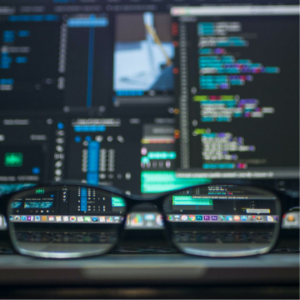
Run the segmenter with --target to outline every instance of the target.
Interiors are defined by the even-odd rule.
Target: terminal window
[[[178,117],[176,123],[177,159],[178,177],[218,177],[285,178],[298,176],[299,155],[299,117],[298,113],[299,107],[299,9],[292,7],[273,6],[263,7],[254,6],[228,7],[173,7],[172,12],[173,17],[172,30],[175,47],[175,88]]]

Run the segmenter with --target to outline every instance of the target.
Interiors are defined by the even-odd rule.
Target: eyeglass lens
[[[267,191],[247,186],[227,185],[212,185],[188,189],[171,195],[164,200],[164,209],[171,233],[173,243],[182,251],[190,254],[217,257],[226,257],[250,255],[258,254],[268,252],[275,242],[279,228],[279,208],[277,196]]]
[[[126,214],[126,209],[125,202],[123,198],[101,190],[96,188],[91,188],[83,186],[54,186],[52,187],[38,188],[27,191],[21,192],[11,199],[9,206],[9,211],[10,233],[15,245],[21,253],[37,256],[56,258],[63,258],[93,255],[99,255],[107,252],[117,244],[120,230],[124,218]]]

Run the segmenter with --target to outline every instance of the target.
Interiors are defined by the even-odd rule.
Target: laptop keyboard
[[[196,232],[183,231],[179,232],[175,232],[174,238],[183,242],[220,243],[218,242],[226,243],[239,242],[237,243],[252,242],[266,242],[270,241],[271,237],[270,233],[266,232],[262,232],[258,233],[254,232],[235,232],[227,233],[201,232]],[[47,243],[100,243],[107,242],[112,238],[112,234],[107,232],[96,233],[92,233],[64,232],[51,233],[47,232],[18,232],[18,239],[23,241]],[[136,245],[138,242],[133,246],[126,246],[126,239],[124,245],[113,251],[114,254],[166,254],[179,253],[175,248],[166,246],[152,246],[154,245],[147,246]],[[299,253],[299,247],[282,247],[282,245],[274,249],[271,253]],[[1,246],[0,244],[0,254],[4,255],[17,254],[14,250],[9,247]],[[145,240],[143,244],[145,245]]]
[[[223,233],[199,231],[174,231],[174,239],[179,242],[198,243],[253,243],[251,242],[260,243],[269,243],[272,239],[272,232],[225,232]],[[108,243],[114,243],[117,237],[116,233],[106,232],[91,233],[75,232],[38,232],[31,231],[27,232],[18,232],[17,237],[18,241],[26,242],[43,243]]]

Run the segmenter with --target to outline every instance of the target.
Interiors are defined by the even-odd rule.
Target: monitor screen
[[[250,1],[246,7],[242,0],[222,1],[184,0],[0,0],[0,194],[45,182],[70,180],[97,185],[115,186],[124,190],[128,194],[154,194],[183,187],[211,182],[213,178],[255,178],[298,179],[299,159],[299,8],[297,1]]]
[[[205,6],[173,7],[171,11],[173,18],[173,34],[176,47],[175,71],[177,116],[175,136],[177,143],[177,176],[184,178],[291,178],[298,178],[299,174],[299,26],[299,6],[276,5],[260,6],[256,5],[248,6]]]
[[[123,189],[129,194],[156,193],[181,187],[209,182],[209,180],[177,178],[175,174],[174,103],[174,82],[173,69],[174,49],[172,41],[170,8],[174,1],[116,1],[68,1],[64,0],[26,1],[10,1],[0,1],[0,98],[0,183],[4,185],[11,184],[31,184],[53,180],[58,181],[71,179],[92,184],[115,186]]]

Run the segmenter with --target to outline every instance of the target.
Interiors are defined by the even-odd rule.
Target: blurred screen
[[[44,182],[70,179],[84,183],[114,186],[125,190],[127,194],[153,194],[198,184],[209,183],[215,178],[266,178],[298,180],[299,128],[298,124],[299,98],[299,14],[266,16],[195,16],[191,19],[170,14],[171,7],[192,5],[224,7],[224,1],[153,1],[130,0],[118,2],[107,0],[82,1],[68,0],[21,1],[11,0],[0,0],[0,194]],[[256,5],[295,7],[298,1],[275,1],[271,5],[266,1],[251,1]],[[242,65],[252,63],[250,67],[266,71],[239,74],[233,61]],[[186,55],[178,45],[183,37],[180,25],[190,28],[184,42],[190,47]],[[242,5],[244,1],[229,1],[225,7]],[[181,115],[188,110],[189,114],[185,126]],[[188,65],[182,62],[184,54],[192,59]],[[182,98],[182,88],[187,89],[188,101]],[[188,76],[184,86],[180,75],[185,72]],[[235,45],[223,44],[229,37]],[[214,109],[216,101],[223,107]],[[190,127],[186,133],[182,126]],[[220,37],[222,44],[215,44]]]

